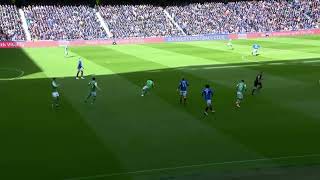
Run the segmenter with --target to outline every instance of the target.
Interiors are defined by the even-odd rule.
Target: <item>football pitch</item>
[[[72,180],[86,179],[91,180],[150,180],[230,179],[234,180],[275,179],[320,179],[320,111],[320,36],[290,37],[233,41],[234,51],[228,48],[225,41],[211,41],[134,45],[70,47],[69,57],[65,58],[63,48],[46,48],[0,49],[0,73],[1,115],[0,134],[1,146],[0,151],[1,179],[36,179],[47,180],[51,179]],[[210,84],[215,91],[213,102],[216,112],[204,118],[205,102],[201,96],[201,92],[205,84]],[[88,93],[88,82],[93,75],[103,91],[98,91],[96,104],[84,104],[84,100]],[[60,85],[61,107],[55,110],[51,106],[51,77],[56,77]],[[240,109],[235,108],[235,86],[241,79],[245,80],[248,88]],[[179,81],[183,76],[189,81],[188,102],[186,106],[180,104],[177,89]],[[250,94],[255,77],[260,71],[264,71],[263,89],[254,96]],[[75,80],[78,57],[83,57],[85,80]],[[149,78],[155,80],[155,87],[146,96],[140,97],[141,89]],[[261,45],[260,56],[251,56],[251,48],[254,43]]]

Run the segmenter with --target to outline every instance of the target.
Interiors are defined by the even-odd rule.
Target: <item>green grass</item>
[[[226,46],[226,42],[218,41],[133,45],[86,47],[72,47],[70,57],[64,59],[63,48],[11,49],[0,49],[0,78],[1,110],[0,139],[1,143],[0,154],[1,179],[67,179],[71,178],[97,180],[106,179],[151,180],[184,179],[277,179],[303,179],[312,178],[319,179],[320,151],[319,139],[320,133],[320,88],[319,84],[320,74],[320,36],[306,36],[308,37],[277,38],[233,41],[235,50],[229,50]],[[201,97],[201,90],[207,82],[215,89],[213,102],[217,112],[203,118],[204,101]],[[82,103],[88,92],[87,83],[93,73],[97,78],[98,82],[103,91],[99,92],[96,104],[92,105]],[[51,109],[51,77],[57,77],[61,87],[61,108],[56,111]],[[186,107],[179,105],[176,88],[181,77],[185,77],[190,83],[188,103]],[[235,85],[241,78],[247,82],[249,90],[240,109],[234,108],[235,94]],[[255,96],[250,96],[250,92],[255,75],[262,70],[265,74],[263,91]],[[78,56],[84,57],[85,72],[88,76],[86,80],[75,80],[74,75]],[[146,97],[140,97],[140,90],[148,78],[155,79],[156,87]],[[260,57],[251,57],[251,45],[256,42],[262,46]],[[23,70],[23,77],[11,80],[6,80],[20,75]]]

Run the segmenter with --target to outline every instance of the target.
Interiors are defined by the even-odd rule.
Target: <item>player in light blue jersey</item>
[[[177,92],[178,91],[180,91],[180,104],[182,104],[182,100],[185,106],[187,99],[187,89],[189,85],[188,81],[183,78],[182,78],[178,86]]]
[[[84,79],[83,73],[84,75],[84,70],[83,63],[81,58],[79,58],[77,68],[77,72],[76,79],[79,79],[79,75],[80,73],[80,78],[83,79]]]
[[[260,45],[256,44],[255,43],[252,47],[252,54],[253,56],[257,56],[260,54],[258,52],[261,47]]]
[[[230,38],[227,44],[227,47],[231,49],[232,50],[234,50],[232,42],[232,38],[231,40]]]
[[[64,47],[64,52],[66,58],[68,55],[68,46],[66,44]]]
[[[211,89],[209,85],[205,85],[205,87],[202,92],[202,96],[204,99],[206,103],[206,106],[204,114],[207,115],[208,115],[208,111],[210,108],[211,112],[215,112],[213,108],[212,101],[213,94],[213,90]]]

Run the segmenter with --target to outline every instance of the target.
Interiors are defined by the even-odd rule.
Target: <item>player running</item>
[[[212,91],[209,85],[205,85],[205,87],[202,92],[202,96],[205,100],[206,103],[206,107],[204,113],[206,115],[208,115],[208,111],[210,108],[211,112],[215,112],[213,108],[212,102],[213,90]]]
[[[83,76],[84,72],[83,63],[81,58],[78,59],[78,63],[77,70],[76,79],[79,79],[79,73],[81,75],[81,79],[85,79]]]
[[[151,88],[154,88],[154,81],[152,79],[148,79],[150,80],[147,80],[146,85],[142,88],[142,92],[141,96],[145,96],[148,91],[150,91]]]
[[[68,55],[68,46],[66,44],[64,47],[64,52],[66,58]]]
[[[231,49],[232,50],[234,50],[232,42],[232,38],[231,40],[230,38],[227,44],[227,47]]]
[[[182,79],[179,84],[177,91],[181,90],[180,91],[180,104],[182,104],[182,100],[185,106],[187,99],[187,89],[189,85],[188,81],[183,78]]]
[[[244,81],[245,80],[240,80],[242,81],[238,83],[236,87],[236,92],[237,90],[236,95],[236,100],[237,98],[236,102],[236,106],[239,108],[240,108],[240,104],[244,97],[244,94],[246,90],[246,85]]]
[[[262,83],[263,77],[262,76],[262,72],[260,72],[256,77],[255,81],[254,82],[254,86],[252,90],[252,95],[256,94],[255,93],[255,91],[258,91],[259,92],[261,88],[262,90]]]
[[[90,104],[94,104],[96,99],[97,93],[97,89],[101,91],[101,90],[98,85],[96,81],[96,79],[94,76],[91,81],[88,84],[90,93],[89,91],[89,93],[85,101],[86,104],[88,100],[92,97],[92,103]]]
[[[56,108],[59,107],[59,97],[58,88],[60,85],[56,82],[56,78],[53,78],[51,83],[52,91],[52,97],[53,101],[52,104],[52,108]]]
[[[252,50],[252,54],[253,56],[257,56],[260,54],[258,52],[260,48],[260,45],[256,44],[255,44],[251,47],[253,48]]]

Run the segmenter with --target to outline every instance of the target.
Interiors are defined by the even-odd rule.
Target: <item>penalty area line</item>
[[[227,161],[223,162],[219,162],[207,163],[190,165],[171,167],[161,168],[149,169],[134,171],[116,173],[104,174],[95,175],[91,176],[87,176],[70,178],[66,178],[63,180],[81,180],[97,178],[101,178],[108,177],[125,175],[138,174],[146,173],[151,172],[157,172],[174,170],[183,169],[193,168],[202,167],[206,167],[222,165],[231,164],[240,164],[254,162],[272,161],[275,160],[285,160],[296,159],[305,158],[316,157],[320,157],[320,154],[305,154],[307,155],[287,156],[268,158],[253,159],[243,160]]]

